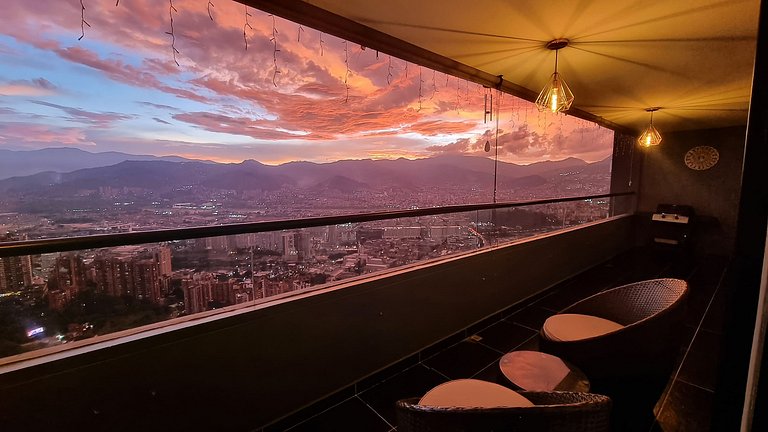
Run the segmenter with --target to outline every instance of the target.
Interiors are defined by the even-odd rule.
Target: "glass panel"
[[[369,275],[434,261],[605,218],[610,210],[608,198],[540,205],[289,230],[184,240],[162,243],[30,256],[0,258],[0,356],[7,356],[68,343],[212,310],[224,310],[268,301],[272,298],[345,282],[363,280]]]
[[[608,192],[613,132],[582,119],[539,112],[530,102],[366,48],[237,3],[220,0],[210,12],[203,1],[174,0],[174,36],[170,36],[169,5],[156,2],[86,3],[84,29],[72,2],[48,2],[45,8],[29,0],[5,0],[0,24],[0,230],[33,239],[347,214],[370,211],[577,196]]]

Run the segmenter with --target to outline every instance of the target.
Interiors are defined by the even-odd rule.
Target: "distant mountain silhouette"
[[[149,155],[134,155],[117,152],[107,152],[93,153],[74,148],[65,148],[50,148],[26,151],[19,151],[0,149],[0,179],[4,179],[17,176],[25,176],[48,171],[62,173],[70,172],[86,168],[108,166],[129,160],[159,160],[175,162],[191,161],[177,156],[167,156],[161,157]]]
[[[146,189],[160,193],[197,187],[220,190],[239,191],[267,191],[280,189],[284,186],[312,190],[331,190],[346,193],[359,190],[395,188],[402,189],[415,189],[441,187],[469,187],[493,184],[494,161],[488,158],[465,156],[440,156],[439,157],[411,160],[406,159],[386,160],[344,160],[330,163],[292,162],[276,166],[267,165],[251,160],[235,164],[210,163],[195,161],[174,162],[157,160],[139,161],[134,160],[124,161],[110,166],[82,169],[66,173],[48,172],[0,180],[0,192],[57,196],[82,193],[102,187]],[[503,187],[520,188],[540,186],[562,175],[580,173],[587,175],[609,173],[610,159],[590,164],[575,157],[558,161],[548,161],[526,165],[519,165],[503,162],[498,163],[498,184]]]

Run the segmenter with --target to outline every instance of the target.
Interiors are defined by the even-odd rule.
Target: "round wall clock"
[[[684,156],[684,161],[687,167],[694,170],[706,170],[711,168],[716,165],[719,159],[719,152],[714,148],[710,146],[697,146],[690,149]]]

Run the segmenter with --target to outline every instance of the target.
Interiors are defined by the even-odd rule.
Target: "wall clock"
[[[684,161],[687,167],[694,170],[706,170],[711,168],[716,165],[719,159],[719,152],[714,148],[710,146],[697,146],[690,149],[684,156]]]

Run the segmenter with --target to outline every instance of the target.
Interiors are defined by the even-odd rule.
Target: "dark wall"
[[[0,374],[0,424],[3,430],[144,430],[252,430],[357,381],[511,305],[611,257],[629,247],[634,227],[632,217],[621,217],[609,221],[418,268],[340,288],[226,316],[193,326],[172,328],[157,335],[34,366]]]
[[[735,235],[745,137],[746,131],[745,127],[726,128],[664,133],[661,145],[642,150],[645,154],[642,169],[638,209],[641,214],[641,219],[648,218],[650,213],[654,212],[658,203],[691,205],[699,217],[696,236],[697,250],[707,252],[729,253],[733,248]],[[690,148],[702,145],[707,145],[716,148],[720,155],[719,162],[712,169],[700,171],[689,169],[684,162],[684,156]]]

